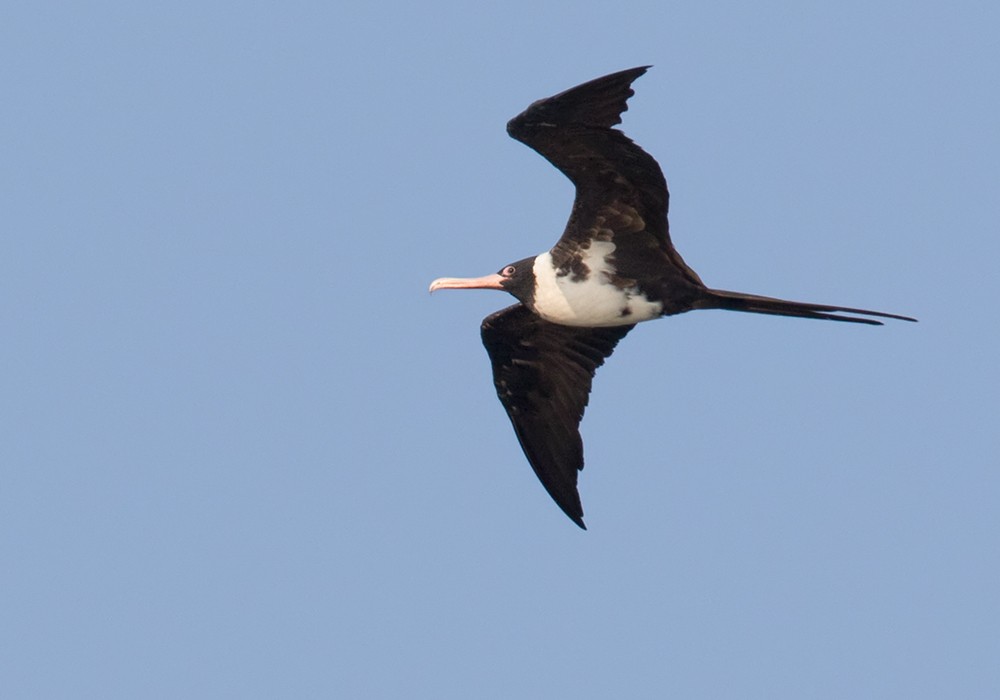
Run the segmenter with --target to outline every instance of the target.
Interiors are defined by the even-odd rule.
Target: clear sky
[[[993,698],[1000,697],[1000,333],[996,309],[1000,242],[1000,6],[995,2],[434,2],[10,2],[0,16],[0,690],[3,698]],[[589,531],[576,529],[537,484],[494,393],[478,323],[511,300],[496,292],[426,294],[431,278],[484,274],[553,245],[572,204],[572,186],[539,156],[505,136],[505,122],[532,101],[603,74],[645,63],[655,67],[639,80],[622,127],[661,162],[672,192],[671,227],[677,248],[710,286],[915,315],[921,323],[872,327],[703,311],[639,326],[599,373],[583,428],[587,462],[580,484]]]

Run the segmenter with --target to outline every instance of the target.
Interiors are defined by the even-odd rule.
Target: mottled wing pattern
[[[562,326],[545,321],[520,303],[490,315],[483,322],[481,330],[483,342],[491,359],[496,390],[509,416],[524,453],[544,487],[559,506],[577,524],[583,528],[583,512],[577,488],[578,471],[583,468],[583,448],[579,427],[587,403],[595,371],[612,353],[616,345],[634,326],[591,328]]]
[[[641,278],[649,274],[664,276],[664,268],[673,268],[680,284],[703,286],[697,275],[687,266],[671,244],[667,217],[669,198],[667,185],[657,161],[613,126],[620,123],[629,98],[634,94],[630,84],[649,67],[637,67],[593,80],[554,96],[537,101],[508,123],[508,133],[546,158],[575,184],[576,195],[572,211],[563,235],[552,250],[553,262],[563,273],[582,279],[588,274],[581,260],[583,251],[593,239],[616,242],[617,269],[626,277],[619,281],[623,287],[635,282],[627,277]]]

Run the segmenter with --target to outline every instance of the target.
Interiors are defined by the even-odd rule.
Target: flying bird
[[[671,242],[668,227],[668,189],[658,162],[615,127],[634,92],[630,85],[650,67],[646,65],[601,77],[534,103],[507,123],[507,134],[538,152],[575,184],[575,199],[566,228],[551,250],[508,264],[497,273],[477,278],[438,278],[429,289],[495,289],[511,293],[519,302],[483,319],[481,336],[491,361],[495,387],[526,457],[548,493],[574,523],[586,530],[576,479],[584,464],[582,439],[579,430],[596,369],[611,355],[616,345],[637,323],[697,309],[718,309],[879,325],[873,317],[915,321],[907,316],[854,308],[799,302],[709,288],[684,261]]]

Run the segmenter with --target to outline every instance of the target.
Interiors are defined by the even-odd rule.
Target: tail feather
[[[755,313],[859,323],[874,325],[884,325],[881,321],[870,318],[863,318],[858,316],[870,316],[915,322],[915,318],[895,314],[855,308],[791,301],[774,298],[722,290],[708,290],[708,294],[698,306],[700,308],[715,308]],[[853,316],[839,314],[854,314]]]

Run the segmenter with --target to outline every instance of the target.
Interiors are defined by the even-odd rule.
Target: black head
[[[497,273],[502,278],[500,284],[502,288],[527,306],[531,307],[534,299],[535,281],[534,267],[535,257],[530,257],[507,265]]]

